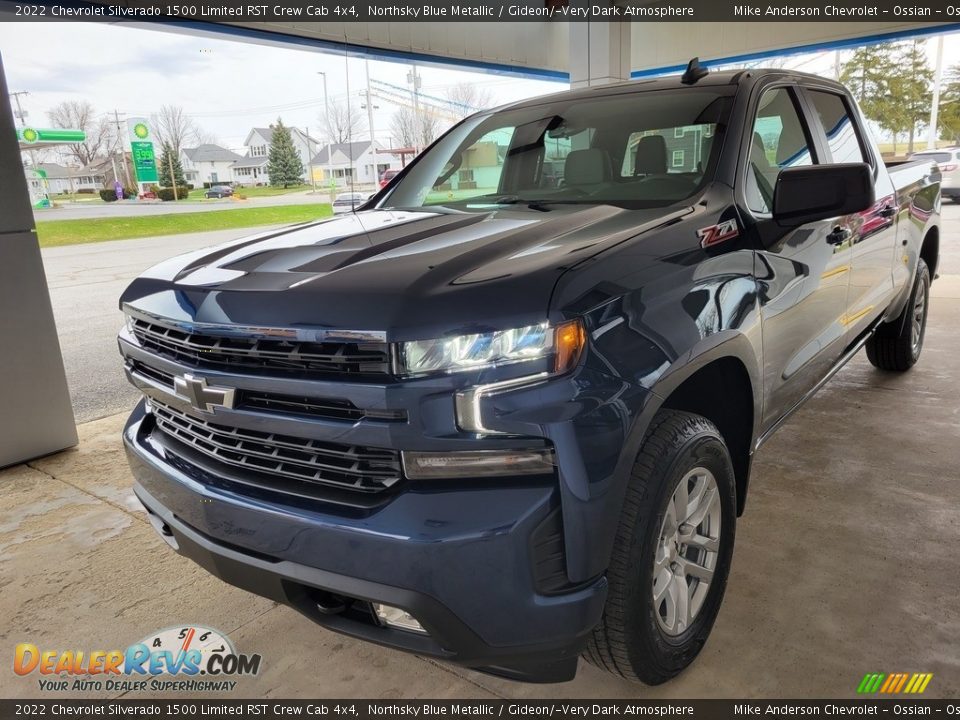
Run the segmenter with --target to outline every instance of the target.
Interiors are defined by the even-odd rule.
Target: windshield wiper
[[[490,202],[491,204],[510,205],[518,204],[527,206],[528,208],[544,212],[550,212],[549,205],[568,204],[596,204],[594,203],[585,203],[579,200],[552,199],[546,198],[525,198],[515,195],[506,195],[494,198]]]

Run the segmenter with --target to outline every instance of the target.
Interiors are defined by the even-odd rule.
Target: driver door
[[[851,247],[846,232],[837,226],[843,219],[836,218],[807,224],[790,230],[757,253],[756,273],[762,322],[764,390],[763,430],[769,429],[805,397],[829,371],[843,352],[851,255]],[[793,86],[772,86],[763,90],[756,105],[745,179],[745,203],[757,222],[770,221],[773,193],[778,175],[784,169],[820,163],[824,154],[821,145],[810,130],[801,99]]]

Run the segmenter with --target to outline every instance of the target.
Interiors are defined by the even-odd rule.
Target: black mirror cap
[[[801,167],[785,169],[779,174],[774,191],[773,216],[776,223],[784,227],[793,227],[820,220],[861,212],[871,207],[875,201],[875,188],[872,168],[867,163],[850,163]]]

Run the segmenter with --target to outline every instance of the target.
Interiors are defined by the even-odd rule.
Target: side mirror
[[[872,169],[865,163],[842,164],[798,167],[784,170],[779,174],[774,191],[773,208],[773,220],[782,227],[794,227],[819,220],[861,212],[872,206],[875,201],[875,190]]]

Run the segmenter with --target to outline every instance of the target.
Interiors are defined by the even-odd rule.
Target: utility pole
[[[419,104],[419,91],[421,84],[421,79],[417,72],[417,66],[413,64],[407,76],[407,81],[411,86],[414,115],[414,152],[417,153],[419,149],[422,132],[422,125]]]
[[[366,71],[366,89],[364,93],[368,115],[368,122],[371,146],[371,154],[373,166],[373,179],[374,190],[375,192],[379,184],[379,174],[377,168],[377,152],[375,136],[373,111],[375,108],[372,97],[370,86],[369,61],[365,61]]]
[[[935,62],[931,109],[927,141],[927,149],[935,149],[938,130],[938,117],[940,100],[943,69],[943,50],[944,42],[943,37],[941,34],[937,39],[936,63]]]
[[[116,130],[116,150],[120,156],[120,163],[123,170],[126,183],[125,187],[132,189],[134,185],[131,179],[128,165],[125,158],[125,153],[123,149],[124,143],[122,139],[123,135],[121,128],[120,112],[116,108],[113,112]],[[119,178],[114,168],[115,178]]]
[[[327,145],[326,147],[327,151],[326,174],[325,180],[330,191],[332,200],[332,190],[331,183],[333,183],[332,166],[332,140],[330,136],[330,118],[327,87],[327,77],[326,73],[322,71],[316,72],[323,77],[323,88],[324,108],[325,130]]]
[[[21,129],[26,127],[25,119],[29,113],[23,109],[20,100],[20,96],[27,96],[31,94],[27,91],[19,91],[17,92],[9,93],[9,97],[13,98],[17,108],[15,115],[20,121]],[[30,159],[31,166],[36,170],[37,164],[35,151],[31,149],[28,152]]]
[[[20,97],[29,95],[30,92],[24,91],[15,92],[9,93],[9,97],[13,98],[17,108],[16,112],[14,114],[19,119],[21,127],[26,127],[25,118],[29,112],[24,111],[21,105]]]
[[[168,166],[171,180],[171,184],[173,188],[173,200],[175,203],[178,199],[177,192],[177,184],[174,171],[173,158],[173,149],[167,145]]]

